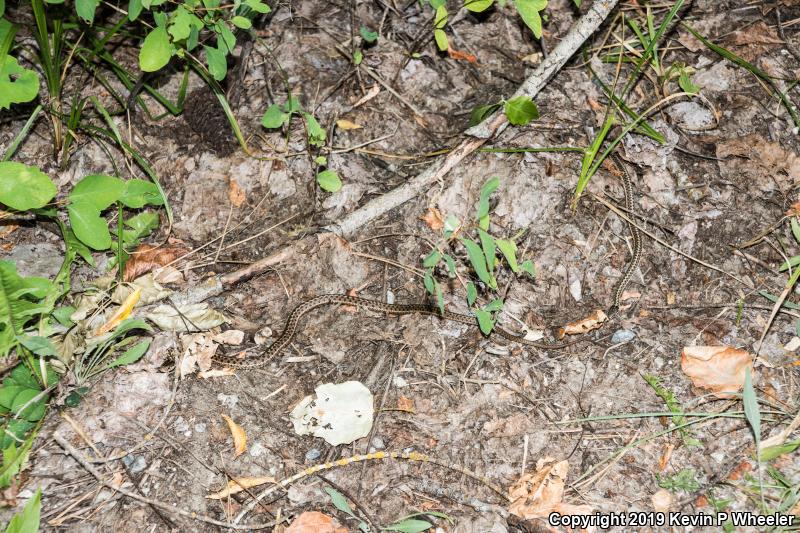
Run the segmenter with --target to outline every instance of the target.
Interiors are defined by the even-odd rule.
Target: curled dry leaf
[[[694,346],[683,348],[681,356],[681,367],[683,371],[691,380],[693,384],[697,387],[709,390],[719,398],[729,398],[742,389],[744,383],[746,368],[752,369],[753,360],[750,354],[743,350],[725,346]]]
[[[236,478],[229,480],[225,488],[219,491],[206,496],[207,499],[221,499],[226,498],[231,495],[253,487],[268,483],[275,483],[276,481],[273,477],[269,476],[263,477],[250,477]]]
[[[345,119],[340,119],[335,122],[338,128],[346,131],[358,129],[362,128],[362,126],[349,120]]]
[[[223,369],[213,369],[211,370],[198,372],[198,377],[202,379],[210,379],[218,377],[222,377],[235,375],[235,371],[229,368]]]
[[[372,99],[380,93],[381,87],[379,84],[374,84],[370,90],[360,99],[353,105],[353,109],[360,106]]]
[[[239,345],[243,342],[244,336],[244,332],[240,330],[235,330],[227,330],[213,336],[212,339],[214,341],[221,344],[234,345]]]
[[[163,330],[180,332],[195,331],[204,331],[220,325],[228,321],[226,317],[218,311],[210,308],[206,302],[199,302],[177,306],[177,310],[173,305],[159,305],[146,314],[146,318]]]
[[[246,198],[246,194],[245,192],[238,183],[235,178],[231,177],[228,182],[228,197],[231,204],[236,208],[241,207],[244,203]]]
[[[425,215],[421,216],[419,219],[426,223],[430,229],[436,232],[440,231],[444,226],[444,218],[440,210],[435,207],[429,207]]]
[[[247,439],[246,434],[243,428],[234,422],[231,418],[226,415],[221,415],[228,425],[234,441],[235,452],[234,457],[236,458],[246,451],[246,447]]]
[[[135,251],[131,253],[131,257],[126,264],[123,279],[126,281],[131,281],[149,272],[155,268],[163,266],[173,261],[188,252],[186,248],[178,246],[155,246],[147,244],[141,244]]]
[[[285,533],[347,533],[347,529],[343,527],[339,527],[339,524],[332,517],[316,511],[311,511],[303,513],[295,519],[289,527],[285,531]]]
[[[574,505],[561,502],[563,496],[565,483],[569,466],[566,460],[555,462],[551,457],[538,460],[535,472],[524,475],[509,488],[509,498],[512,502],[509,507],[509,512],[527,520],[547,516],[552,512],[568,515],[592,514],[593,510],[589,505]]]
[[[197,366],[203,372],[210,370],[212,363],[212,359],[219,345],[204,334],[193,334],[180,337],[183,348],[183,353],[181,358],[180,371],[181,379],[195,372]]]
[[[98,336],[113,330],[116,327],[131,314],[132,310],[138,302],[143,289],[139,287],[131,293],[107,322],[101,326],[95,331],[94,335]]]
[[[599,328],[608,318],[606,314],[601,310],[599,309],[584,319],[566,324],[560,331],[560,336],[569,335],[583,334]]]

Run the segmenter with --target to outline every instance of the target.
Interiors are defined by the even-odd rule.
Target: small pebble
[[[614,332],[611,339],[612,344],[626,343],[632,341],[636,336],[635,332],[631,330],[623,329],[619,329]]]
[[[138,473],[144,470],[148,466],[143,456],[140,456],[125,455],[122,459],[123,463],[127,466],[131,473],[134,474]]]
[[[311,462],[317,460],[321,456],[321,452],[319,449],[313,448],[312,447],[305,455],[305,457],[306,461]]]
[[[207,427],[205,423],[197,423],[194,428],[195,432],[198,433],[203,433],[206,431]]]

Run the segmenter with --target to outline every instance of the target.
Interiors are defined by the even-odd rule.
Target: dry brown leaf
[[[217,334],[212,337],[213,341],[221,344],[234,345],[239,345],[243,342],[244,336],[244,332],[240,330],[230,329]]]
[[[198,377],[202,379],[210,379],[218,377],[222,377],[235,375],[235,370],[228,368],[222,369],[213,369],[211,370],[198,372]]]
[[[699,495],[695,500],[695,506],[699,508],[703,508],[709,506],[709,502],[706,496],[704,495]]]
[[[667,489],[661,489],[654,493],[651,498],[651,501],[654,511],[664,513],[668,512],[673,502],[673,496]]]
[[[719,398],[729,398],[743,388],[746,369],[752,369],[752,357],[748,352],[727,346],[694,346],[683,348],[681,356],[681,368],[696,387],[710,390]]]
[[[142,292],[142,287],[138,287],[132,292],[131,292],[125,300],[107,322],[101,326],[95,331],[94,335],[98,336],[113,330],[115,328],[130,315],[133,309],[138,302]]]
[[[441,212],[435,207],[430,207],[424,216],[419,217],[422,221],[426,223],[430,229],[437,232],[441,230],[444,226],[444,218]]]
[[[316,511],[311,511],[300,514],[285,531],[285,533],[347,533],[347,529],[343,527],[339,527],[338,522],[329,516]]]
[[[404,396],[400,396],[400,397],[397,401],[397,408],[401,410],[412,412],[414,411],[414,401]]]
[[[790,207],[786,212],[785,215],[788,216],[800,216],[800,201],[796,201],[798,202],[793,203]]]
[[[560,331],[560,336],[568,335],[583,334],[599,328],[608,318],[606,314],[601,310],[599,309],[584,319],[566,324]]]
[[[462,51],[456,50],[452,48],[448,48],[448,54],[450,58],[457,60],[465,60],[473,64],[477,64],[477,58],[475,55]]]
[[[335,122],[338,128],[346,131],[358,129],[362,128],[362,126],[349,120],[345,119],[340,119]]]
[[[753,467],[749,461],[744,460],[739,463],[731,472],[728,476],[726,480],[732,481],[736,481],[742,478],[743,474],[752,471]]]
[[[235,452],[234,457],[236,458],[246,451],[247,445],[247,439],[245,431],[242,427],[237,424],[229,417],[225,414],[221,415],[228,425],[234,441]]]
[[[751,46],[758,44],[783,44],[784,41],[780,38],[775,29],[768,25],[763,20],[752,24],[748,25],[746,29],[735,31],[725,40],[730,44],[734,45]]]
[[[538,460],[536,467],[536,472],[525,474],[509,488],[509,497],[511,503],[508,511],[524,519],[530,519],[545,516],[554,511],[561,502],[563,496],[566,477],[569,466],[566,460],[554,463],[552,458]]]
[[[377,84],[373,85],[367,93],[353,105],[354,108],[358,107],[369,101],[379,94],[381,89],[381,85]]]
[[[241,207],[244,203],[246,199],[246,194],[245,192],[238,183],[235,178],[229,178],[228,185],[228,196],[229,200],[233,206],[237,208]]]
[[[664,451],[659,460],[659,470],[663,472],[668,464],[674,450],[675,445],[670,443],[666,446]]]
[[[264,477],[251,477],[235,478],[228,481],[226,487],[217,492],[210,494],[205,497],[208,499],[221,499],[226,498],[231,495],[253,487],[268,483],[276,483],[276,479],[270,476],[266,476]]]
[[[177,246],[163,246],[159,247],[147,244],[141,244],[135,251],[131,253],[131,257],[126,264],[123,279],[129,282],[149,272],[155,268],[166,265],[189,251],[185,247]]]

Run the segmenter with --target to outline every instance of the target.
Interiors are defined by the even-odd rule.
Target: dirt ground
[[[691,66],[702,96],[674,98],[651,115],[648,122],[667,139],[661,146],[641,134],[626,135],[619,153],[635,173],[637,221],[647,232],[642,260],[627,289],[635,294],[607,324],[563,350],[543,350],[481,335],[478,328],[422,315],[390,316],[329,306],[307,315],[290,349],[260,368],[215,378],[179,377],[174,367],[183,349],[179,335],[159,331],[143,361],[102,375],[77,408],[53,408],[35,445],[19,499],[43,488],[43,531],[215,531],[221,528],[145,505],[102,487],[51,438],[58,432],[84,453],[107,457],[131,450],[123,459],[94,466],[143,496],[218,520],[231,520],[249,498],[243,492],[223,501],[207,499],[232,477],[269,476],[280,479],[313,464],[373,451],[416,450],[474,471],[506,490],[525,472],[542,471],[542,461],[567,461],[563,502],[601,513],[654,510],[653,496],[688,468],[693,482],[668,492],[670,512],[714,514],[715,500],[729,500],[724,508],[766,514],[787,498],[765,466],[757,467],[752,429],[742,416],[712,418],[680,431],[666,431],[674,421],[665,415],[584,421],[592,417],[669,411],[644,376],[654,375],[687,412],[742,412],[740,400],[717,398],[694,386],[681,367],[682,348],[694,345],[732,346],[755,354],[774,305],[761,292],[780,295],[788,276],[777,268],[799,248],[783,216],[797,199],[800,164],[797,130],[787,112],[756,77],[710,50],[677,24],[663,42],[661,61]],[[195,77],[185,115],[150,121],[139,111],[129,121],[133,142],[158,172],[175,214],[171,237],[191,250],[223,234],[226,245],[273,228],[245,243],[217,252],[218,243],[178,263],[186,279],[170,287],[179,292],[298,243],[287,260],[207,301],[228,317],[227,327],[245,331],[245,347],[272,342],[292,307],[312,296],[357,290],[359,296],[408,304],[427,299],[419,268],[440,235],[421,219],[431,207],[464,220],[472,216],[482,183],[496,175],[501,183],[492,203],[493,228],[503,236],[525,232],[517,247],[536,264],[536,279],[505,274],[499,281],[506,304],[500,323],[517,332],[522,321],[554,341],[558,328],[606,308],[630,259],[631,239],[626,222],[595,198],[623,205],[622,182],[605,167],[593,178],[575,213],[569,207],[582,160],[574,153],[479,153],[460,164],[430,190],[365,226],[347,242],[319,229],[420,173],[439,150],[456,144],[475,106],[509,96],[542,58],[542,49],[507,5],[487,14],[452,17],[451,46],[475,56],[474,63],[436,52],[429,28],[431,8],[416,2],[353,2],[355,24],[381,30],[379,41],[364,52],[364,63],[392,87],[355,106],[377,83],[334,48],[350,36],[351,3],[303,1],[274,6],[249,57],[235,113],[252,149],[271,158],[256,160],[237,147],[223,114]],[[324,488],[340,490],[375,527],[419,511],[443,512],[454,520],[434,519],[437,532],[537,531],[545,519],[520,525],[508,516],[508,504],[484,484],[440,465],[373,460],[309,476],[267,500],[243,521],[266,523],[285,519],[278,532],[303,511],[322,511],[353,532],[358,523],[335,509]],[[574,57],[536,99],[541,116],[528,126],[507,129],[491,148],[589,146],[603,121],[607,100],[588,68],[612,84],[618,65],[599,60],[629,30],[614,16],[590,40],[585,57]],[[771,74],[795,81],[800,73],[800,7],[794,2],[697,1],[680,11],[680,20]],[[339,447],[294,432],[288,413],[321,383],[363,382],[374,395],[376,416],[370,436]],[[760,348],[754,370],[765,438],[783,429],[798,411],[798,356],[786,347],[797,334],[794,310],[777,314]],[[341,175],[344,187],[332,195],[317,188],[300,120],[285,132],[264,130],[259,124],[264,108],[285,101],[285,81],[328,130],[333,150],[327,163]],[[48,125],[42,122],[14,158],[44,169],[64,188],[86,174],[114,172],[104,152],[92,141],[80,142],[63,172],[51,161]],[[64,247],[54,234],[31,223],[4,237],[2,257],[17,260],[20,271],[52,276]],[[552,1],[544,40],[549,51],[584,11],[565,0]],[[629,107],[643,111],[668,94],[657,94],[653,71],[646,70],[628,98]],[[792,452],[771,462],[797,493],[800,465]],[[247,431],[247,451],[236,459],[225,414]],[[448,309],[466,312],[463,287],[453,282],[444,287]],[[168,95],[176,92],[182,73],[168,72],[156,81]],[[0,145],[5,150],[24,118],[4,121]],[[78,286],[100,274],[84,265],[74,274]],[[644,8],[625,2],[626,16],[643,17]],[[362,126],[358,129],[331,128],[339,118]],[[652,10],[660,20],[671,6],[657,5]],[[244,348],[222,346],[231,356]],[[153,243],[166,237],[165,223]]]

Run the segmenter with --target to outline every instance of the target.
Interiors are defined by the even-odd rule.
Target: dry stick
[[[75,460],[97,480],[101,484],[111,490],[119,493],[132,499],[145,503],[163,510],[169,513],[230,529],[243,530],[270,529],[274,527],[274,523],[242,525],[234,524],[217,520],[199,515],[195,512],[184,510],[162,502],[141,496],[137,494],[116,486],[104,479],[101,473],[92,466],[82,453],[75,448],[59,433],[54,433],[53,438],[64,450],[68,454]]]

